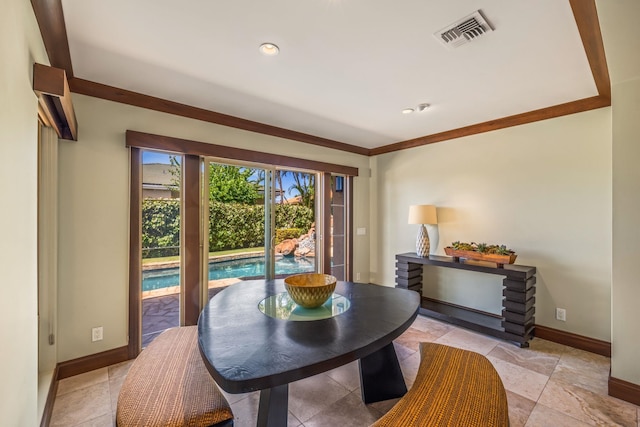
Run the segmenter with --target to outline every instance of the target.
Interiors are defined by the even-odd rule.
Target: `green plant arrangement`
[[[450,256],[454,257],[455,261],[459,261],[460,258],[482,261],[495,262],[498,267],[502,267],[506,264],[510,264],[514,263],[517,256],[515,252],[504,245],[491,245],[484,243],[477,243],[473,242],[469,243],[457,241],[451,244],[451,246],[445,248],[445,253]]]
[[[451,244],[451,247],[456,250],[471,251],[488,254],[509,255],[516,253],[513,250],[509,249],[504,245],[489,245],[485,243],[468,243],[456,241]]]

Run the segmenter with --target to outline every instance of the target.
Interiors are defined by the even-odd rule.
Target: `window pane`
[[[316,251],[316,215],[315,210],[316,174],[282,169],[284,170],[276,170],[275,183],[276,202],[275,211],[275,254],[276,258],[275,269],[276,276],[284,276],[306,272],[317,272]]]
[[[344,176],[332,176],[331,181],[331,273],[339,280],[346,280],[346,256],[345,252],[346,244],[345,240],[346,236],[345,220],[346,212],[345,205]]]
[[[180,325],[180,202],[181,174],[182,157],[154,151],[143,151],[142,180],[142,270],[142,348],[146,347],[163,330]]]

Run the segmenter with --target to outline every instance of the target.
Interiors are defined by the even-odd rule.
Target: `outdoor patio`
[[[165,294],[167,295],[143,297],[142,304],[142,348],[146,347],[150,342],[162,332],[169,328],[179,326],[179,293]],[[228,286],[239,281],[241,279],[222,279],[209,281],[208,299],[210,299],[219,292],[223,290]]]

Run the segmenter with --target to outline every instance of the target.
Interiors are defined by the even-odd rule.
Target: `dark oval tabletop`
[[[351,302],[350,308],[345,312],[330,318],[312,321],[300,321],[282,320],[267,316],[259,310],[258,305],[265,298],[285,291],[283,279],[243,281],[230,286],[213,297],[200,315],[198,323],[198,338],[200,351],[209,372],[221,388],[230,393],[241,393],[270,388],[318,374],[366,356],[389,344],[409,327],[417,315],[419,307],[419,294],[410,290],[350,282],[338,282],[335,292],[348,298]]]

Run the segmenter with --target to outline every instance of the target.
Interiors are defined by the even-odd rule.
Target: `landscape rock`
[[[275,247],[275,253],[277,254],[281,254],[285,256],[287,256],[293,254],[296,250],[297,244],[298,246],[297,239],[288,239],[283,241]]]

